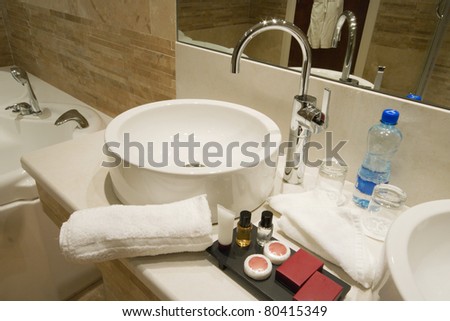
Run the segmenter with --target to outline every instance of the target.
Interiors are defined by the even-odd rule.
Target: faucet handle
[[[373,89],[375,90],[379,90],[381,89],[381,85],[384,73],[384,72],[386,68],[385,66],[378,66],[377,69],[377,73],[374,82]]]
[[[18,104],[15,104],[5,107],[5,110],[10,110],[15,113],[17,113],[21,110],[20,109]]]
[[[33,113],[32,108],[30,104],[25,102],[20,102],[22,103],[17,103],[12,105],[5,108],[5,110],[10,110],[15,113],[18,113],[23,116],[32,114]]]
[[[322,113],[323,128],[326,129],[328,126],[328,117],[329,107],[331,96],[331,90],[328,88],[324,88],[321,111]]]

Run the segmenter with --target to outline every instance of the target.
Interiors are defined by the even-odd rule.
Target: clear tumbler
[[[318,172],[315,188],[318,191],[322,192],[332,201],[339,205],[345,202],[345,198],[342,193],[348,169],[346,165],[341,163],[337,160],[333,158],[329,158],[323,160]]]
[[[406,209],[405,204],[407,197],[406,193],[398,187],[388,184],[381,184],[376,186],[375,186],[368,208],[364,213],[362,220],[365,232],[366,235],[377,240],[384,241],[388,231],[393,221]]]

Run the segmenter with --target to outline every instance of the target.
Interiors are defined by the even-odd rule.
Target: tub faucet
[[[10,70],[11,74],[14,78],[17,81],[24,86],[26,86],[30,97],[31,106],[31,110],[30,114],[38,115],[42,113],[41,109],[40,108],[39,103],[33,90],[26,71],[22,69],[23,68],[17,66],[13,66]]]
[[[345,21],[347,21],[348,27],[348,39],[344,63],[341,76],[340,81],[351,84],[357,85],[358,81],[350,78],[350,73],[353,59],[357,33],[357,25],[356,16],[350,11],[346,9],[339,17],[337,21],[332,41],[332,47],[336,48],[340,40],[342,27]]]
[[[328,107],[330,95],[330,91],[326,88],[321,111],[316,106],[316,98],[307,94],[311,65],[311,49],[308,41],[303,31],[292,23],[277,19],[262,21],[246,31],[235,47],[231,58],[232,73],[238,73],[240,60],[242,54],[247,44],[257,35],[265,31],[272,30],[280,30],[289,33],[299,43],[302,53],[303,59],[299,94],[294,97],[289,135],[289,142],[286,153],[286,163],[284,175],[284,180],[291,184],[301,184],[303,180],[306,161],[306,147],[312,134],[318,133],[327,128],[328,118]]]

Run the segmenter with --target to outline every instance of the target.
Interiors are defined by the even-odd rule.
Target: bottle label
[[[356,188],[362,193],[367,195],[371,195],[375,186],[376,186],[376,183],[362,179],[359,174],[357,177],[357,181],[355,185]]]

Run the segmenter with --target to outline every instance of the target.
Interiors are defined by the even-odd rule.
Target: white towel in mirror
[[[343,12],[344,0],[315,0],[313,4],[311,15],[310,25],[307,33],[310,44],[313,49],[324,48],[331,48],[332,40],[337,21],[341,13]]]

